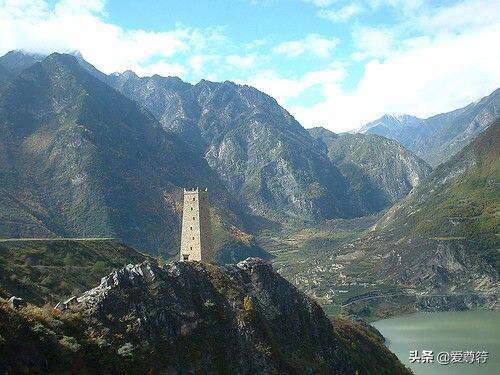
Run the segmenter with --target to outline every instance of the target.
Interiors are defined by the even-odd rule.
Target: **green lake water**
[[[377,321],[372,324],[388,339],[387,345],[407,367],[411,368],[415,374],[452,374],[456,375],[467,374],[500,374],[500,312],[490,311],[468,311],[464,312],[449,312],[419,313]],[[410,363],[409,358],[410,350],[418,350],[420,356],[422,350],[432,350],[435,358],[439,352],[464,351],[489,351],[489,358],[485,364],[475,364],[456,363],[445,365],[438,364],[435,359],[434,363]]]

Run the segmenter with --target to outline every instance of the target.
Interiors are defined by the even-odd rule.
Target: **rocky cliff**
[[[369,370],[363,366],[370,366],[372,371],[392,373],[403,372],[402,367],[381,347],[377,347],[383,359],[371,364],[358,362],[353,354],[352,344],[348,345],[317,304],[299,292],[274,272],[270,266],[257,259],[250,258],[233,266],[223,267],[198,263],[173,263],[162,269],[148,263],[126,267],[102,279],[100,286],[82,295],[78,300],[88,322],[91,336],[98,337],[119,347],[128,343],[134,348],[145,342],[153,346],[153,350],[161,348],[157,353],[163,366],[179,372],[232,373],[351,373]]]
[[[349,200],[345,193],[347,183],[336,169],[329,166],[328,160],[317,150],[315,143],[304,128],[272,98],[252,87],[239,85],[229,82],[213,82],[201,80],[196,86],[185,83],[177,78],[156,76],[139,78],[130,71],[120,75],[110,76],[110,84],[125,95],[147,108],[166,127],[194,146],[199,155],[203,156],[231,193],[247,206],[248,210],[254,215],[277,221],[297,218],[310,219],[360,214],[348,204]]]
[[[409,373],[372,331],[350,321],[340,320],[330,321],[316,303],[298,291],[294,287],[272,270],[271,266],[255,258],[250,258],[232,266],[219,266],[194,262],[186,263],[175,262],[160,269],[156,264],[145,262],[120,269],[103,278],[99,286],[83,294],[69,310],[55,313],[30,306],[13,311],[0,302],[0,371],[10,373],[26,372],[57,373],[72,371],[100,373],[243,374],[403,374]]]
[[[430,166],[396,141],[380,136],[369,134],[335,134],[323,128],[309,129],[309,133],[322,144],[331,163],[336,166],[350,183],[350,192],[353,202],[363,205],[366,212],[375,213],[393,204],[405,196],[415,187],[430,174],[431,170]]]
[[[367,190],[385,190],[384,182],[373,179],[369,189],[359,188],[361,177],[349,173],[349,166],[341,170],[336,163],[331,163],[323,146],[271,97],[249,86],[235,84],[231,82],[211,82],[203,80],[194,86],[174,77],[139,77],[130,71],[109,76],[107,82],[126,96],[146,107],[167,129],[174,132],[196,149],[220,178],[231,193],[247,206],[249,212],[254,215],[282,223],[295,220],[305,220],[314,221],[339,217],[357,217],[387,207],[393,201]],[[384,157],[377,157],[377,151],[386,154],[393,152],[384,148],[390,144],[379,143],[377,149],[368,146],[370,139],[363,143],[357,137],[350,140],[357,150],[363,149],[366,156],[372,160],[372,166],[379,171],[385,170]],[[410,189],[407,183],[393,185],[393,195],[400,197],[406,195]],[[407,173],[415,173],[417,180],[425,176],[426,168],[420,165]],[[413,158],[413,166],[423,163],[407,152],[408,159]]]

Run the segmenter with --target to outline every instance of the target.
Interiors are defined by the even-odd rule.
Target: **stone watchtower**
[[[181,241],[180,258],[181,261],[196,261],[209,262],[213,260],[213,248],[211,227],[209,211],[208,189],[197,189],[192,190],[184,189],[184,198]]]

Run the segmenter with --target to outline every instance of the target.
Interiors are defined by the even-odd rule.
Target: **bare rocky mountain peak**
[[[165,128],[178,134],[182,139],[191,144],[206,159],[210,166],[221,179],[231,194],[242,201],[252,214],[276,221],[279,216],[294,220],[299,217],[310,220],[339,217],[352,217],[372,212],[388,205],[390,201],[384,200],[374,205],[365,201],[372,198],[365,196],[349,196],[351,182],[349,175],[342,175],[337,166],[329,161],[324,147],[318,147],[317,141],[283,108],[271,97],[250,86],[236,84],[228,81],[220,83],[203,80],[193,86],[186,85],[177,87],[164,78],[155,87],[149,87],[144,79],[134,80],[134,84],[126,85],[115,83],[115,87],[128,97],[142,104],[158,118]],[[404,187],[395,194],[401,196],[408,192],[408,187]],[[425,175],[425,170],[414,170],[421,177]]]
[[[398,117],[386,115],[363,126],[358,132],[376,134],[395,139],[434,166],[446,161],[469,143],[500,115],[500,88],[489,95],[462,108],[447,113],[439,114],[423,120],[413,116],[405,115]]]

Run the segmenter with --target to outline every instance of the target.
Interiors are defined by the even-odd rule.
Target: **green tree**
[[[76,261],[74,255],[71,253],[67,253],[64,258],[63,260],[63,264],[65,267],[69,267],[75,265],[76,263]]]
[[[107,270],[106,264],[104,261],[98,260],[100,261],[96,261],[92,266],[92,272],[97,275],[103,276],[106,274]]]

